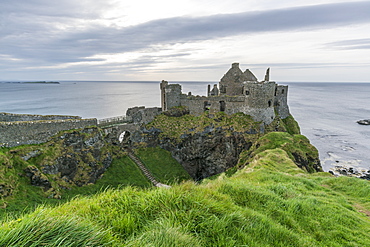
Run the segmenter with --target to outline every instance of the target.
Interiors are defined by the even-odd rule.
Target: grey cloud
[[[69,18],[98,18],[103,10],[110,8],[113,5],[108,1],[94,1],[94,3],[84,0],[77,1],[75,0],[62,0],[58,1],[42,0],[1,0],[0,5],[0,15],[9,15],[13,17],[22,16],[35,16],[33,17],[48,16],[54,18],[58,17]]]
[[[370,49],[370,39],[353,39],[351,40],[345,40],[334,42],[329,43],[325,44],[327,47],[335,49],[351,50],[356,49]]]
[[[3,21],[10,25],[3,25],[0,34],[0,53],[18,58],[48,63],[59,63],[83,61],[95,61],[97,60],[88,58],[98,54],[109,54],[129,52],[148,48],[154,45],[182,43],[213,39],[250,33],[269,32],[328,28],[346,25],[370,22],[370,2],[350,2],[344,3],[329,4],[253,12],[246,12],[234,14],[215,15],[203,17],[179,17],[156,20],[134,26],[122,28],[91,25],[83,28],[73,28],[73,18],[77,18],[78,13],[67,14],[67,10],[62,11],[57,18],[72,18],[68,23],[69,29],[59,29],[54,26],[57,19],[54,20],[50,9],[44,10],[36,10],[37,6],[32,8],[38,16],[30,16],[33,12],[27,14],[27,18],[20,17],[16,18],[16,14],[11,15],[17,20],[22,20],[23,24],[7,19]],[[73,2],[69,0],[61,3],[60,8],[68,6]],[[47,0],[34,0],[30,3],[46,4]],[[92,11],[87,11],[87,16],[99,15]],[[23,13],[27,13],[27,7],[21,7]],[[14,1],[4,0],[9,3]]]
[[[192,18],[181,17],[157,20],[121,30],[118,35],[122,38],[136,36],[144,44],[149,41],[154,42],[184,42],[196,40],[203,40],[247,33],[264,32],[271,32],[293,30],[321,28],[325,28],[359,23],[370,22],[370,2],[353,2],[345,3],[331,4],[273,10],[261,12],[247,12],[235,14],[220,15],[216,15],[204,17]]]

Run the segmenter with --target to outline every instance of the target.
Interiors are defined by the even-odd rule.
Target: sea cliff
[[[37,245],[50,245],[77,244],[83,246],[168,246],[168,242],[175,246],[366,246],[370,244],[369,200],[370,186],[368,181],[347,177],[335,177],[328,173],[321,172],[317,151],[304,136],[299,134],[299,126],[291,116],[282,120],[278,118],[268,125],[253,121],[249,116],[242,114],[229,115],[205,113],[197,117],[187,114],[186,110],[158,114],[153,121],[143,124],[131,133],[129,142],[120,142],[112,128],[108,134],[98,127],[90,127],[79,130],[70,130],[61,132],[46,143],[0,149],[0,198],[1,214],[10,213],[0,221],[0,246],[26,245],[31,242]],[[128,145],[160,182],[171,184],[171,188],[155,188],[135,166],[125,151]],[[184,169],[198,182],[191,181]],[[65,200],[76,195],[80,196],[70,201]],[[46,206],[31,208],[41,203]]]

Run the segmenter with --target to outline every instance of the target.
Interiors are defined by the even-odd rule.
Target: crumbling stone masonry
[[[50,115],[46,116],[42,115],[16,114],[4,113],[0,113],[0,147],[10,147],[27,144],[37,144],[45,142],[49,140],[49,138],[64,130],[76,129],[83,128],[88,126],[97,125],[97,119],[94,118],[90,119],[81,119],[81,117],[60,115]]]
[[[200,115],[205,111],[209,111],[209,113],[224,112],[227,114],[233,114],[238,112],[242,112],[252,116],[255,121],[261,121],[266,124],[270,124],[276,117],[275,110],[283,120],[290,115],[289,108],[287,102],[288,86],[279,85],[275,82],[269,80],[270,76],[270,69],[267,69],[264,81],[258,81],[255,75],[248,69],[244,72],[239,68],[239,63],[233,63],[231,68],[227,72],[221,79],[218,86],[216,85],[211,89],[209,84],[207,96],[195,96],[190,94],[182,94],[181,85],[177,84],[170,84],[166,81],[162,81],[160,85],[162,110],[165,111],[173,107],[184,106],[188,108],[191,114]]]

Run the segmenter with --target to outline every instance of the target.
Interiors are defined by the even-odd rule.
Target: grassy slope
[[[129,185],[143,187],[151,186],[149,181],[143,176],[130,159],[129,159],[120,151],[114,149],[113,153],[118,153],[111,166],[101,179],[96,184],[80,187],[72,186],[69,184],[63,184],[63,179],[58,178],[58,174],[54,175],[44,174],[53,184],[54,190],[50,191],[43,191],[40,187],[30,186],[30,179],[24,176],[24,169],[30,165],[38,167],[40,169],[42,165],[48,164],[52,164],[57,157],[68,151],[72,152],[71,148],[63,146],[62,141],[57,138],[53,141],[46,144],[21,146],[10,149],[0,149],[0,190],[2,185],[10,186],[13,195],[2,198],[0,193],[0,216],[7,212],[22,212],[25,208],[32,209],[35,205],[42,204],[58,204],[77,195],[86,195],[98,192],[108,187],[116,188],[118,186],[124,186]],[[254,130],[258,131],[260,127],[260,123],[254,122],[250,116],[240,113],[229,116],[221,112],[212,116],[206,113],[198,117],[187,115],[180,117],[169,117],[163,114],[157,116],[156,120],[149,124],[148,127],[154,127],[163,129],[163,136],[179,139],[181,135],[185,133],[189,134],[203,131],[206,126],[221,127],[226,133],[231,134],[235,131],[240,132]],[[171,184],[185,180],[190,178],[184,169],[171,157],[169,153],[158,148],[154,149],[138,149],[137,154],[157,179],[161,182],[167,184]],[[42,154],[27,161],[20,158],[35,150],[42,150]],[[251,134],[245,133],[246,138],[255,141],[261,134]],[[47,199],[48,196],[54,194],[61,196],[62,200],[52,199]],[[80,132],[81,135],[89,139],[89,134]],[[59,135],[70,132],[74,132],[74,130],[70,130],[59,133]],[[60,185],[69,188],[68,190],[62,189]],[[293,118],[289,121],[293,123],[293,127],[295,122]],[[283,122],[280,127],[285,131]],[[83,168],[81,172],[86,171],[90,170]],[[80,165],[85,163],[80,160]],[[86,164],[82,166],[89,168]],[[7,207],[3,210],[1,207]]]
[[[11,192],[5,197],[0,197],[0,216],[3,213],[8,211],[13,212],[20,212],[24,210],[33,205],[44,203],[46,199],[43,191],[39,188],[34,186],[30,186],[30,179],[24,176],[20,176],[20,174],[23,174],[23,169],[27,167],[25,163],[20,160],[20,158],[9,155],[8,149],[0,149],[0,185],[6,186]]]
[[[27,162],[20,159],[18,155],[11,156],[8,149],[2,149],[2,153],[0,149],[0,185],[9,185],[12,191],[12,195],[3,198],[0,196],[0,216],[4,215],[8,213],[19,214],[25,211],[33,210],[35,206],[42,204],[55,205],[62,203],[76,196],[91,195],[102,191],[108,188],[116,188],[126,186],[135,186],[145,188],[152,186],[150,182],[133,162],[133,161],[122,153],[118,157],[114,159],[111,165],[101,178],[96,183],[81,187],[75,186],[66,190],[61,190],[61,200],[47,198],[47,194],[40,187],[30,186],[30,179],[20,174],[24,174],[23,170],[30,164],[34,165],[38,162],[42,162],[39,157],[36,159],[31,159]],[[157,148],[148,148],[138,150],[138,155],[161,183],[174,184],[190,178],[186,171],[183,168],[167,151]],[[17,147],[17,150],[28,150],[32,150],[32,146],[26,146],[22,147]],[[1,208],[6,205],[6,208]]]
[[[199,132],[203,132],[205,128],[211,126],[215,128],[221,128],[226,134],[231,135],[235,132],[245,133],[246,139],[255,140],[260,136],[256,133],[259,131],[261,122],[254,122],[251,116],[239,113],[228,115],[223,112],[221,112],[214,114],[209,114],[206,112],[200,116],[184,115],[180,117],[170,117],[163,114],[158,115],[153,121],[145,126],[149,129],[153,127],[162,130],[160,137],[164,137],[171,138],[178,141],[181,141],[181,135],[186,134],[193,134]],[[253,131],[257,134],[249,134],[244,132]]]
[[[136,150],[136,154],[144,163],[154,176],[156,178],[162,183],[167,184],[175,184],[185,180],[191,180],[191,178],[181,165],[171,156],[171,153],[158,147],[156,148],[141,148]]]
[[[298,168],[292,160],[291,151],[298,152],[314,157],[317,150],[308,145],[308,140],[298,134],[299,128],[294,119],[287,119],[280,122],[280,128],[293,135],[282,133],[272,133],[259,139],[255,146],[241,157],[239,166],[248,165],[231,176],[224,174],[204,181],[199,185],[190,182],[174,185],[171,189],[151,188],[146,180],[127,157],[116,159],[105,175],[96,184],[70,190],[64,195],[69,198],[77,194],[91,194],[110,185],[111,189],[106,190],[96,195],[76,198],[69,202],[53,207],[38,208],[33,212],[4,217],[0,225],[0,246],[82,246],[286,246],[370,246],[370,201],[368,196],[370,192],[369,181],[345,177],[336,178],[327,173],[316,173],[310,174]],[[18,179],[17,171],[23,169],[24,164],[10,157],[5,151],[0,155],[2,180],[7,179],[8,184],[21,196],[28,196],[27,200],[39,203],[42,193],[37,187],[26,186],[26,178]],[[160,177],[160,181],[173,184],[175,176],[180,176],[174,168],[172,174],[167,174],[168,169],[156,169],[164,163],[171,167],[177,164],[169,159],[169,154],[159,149],[139,149],[137,154],[148,166],[155,176]],[[184,123],[167,135],[176,137],[184,131],[188,123],[194,120],[183,117]],[[203,127],[210,124],[207,116],[201,116]],[[220,122],[230,121],[228,117],[216,116]],[[137,185],[141,187],[120,187],[121,182],[124,185]],[[241,129],[245,120],[240,114]],[[234,128],[239,128],[239,124],[233,123]],[[276,127],[271,126],[271,132]]]
[[[335,178],[326,173],[318,173],[310,174],[298,168],[282,148],[263,150],[251,160],[248,166],[229,177],[220,175],[216,180],[206,180],[200,185],[189,182],[174,186],[170,189],[157,188],[143,189],[128,187],[118,190],[109,190],[95,196],[79,198],[55,208],[41,208],[32,213],[13,220],[7,218],[0,227],[0,246],[24,243],[32,238],[35,243],[40,244],[40,236],[49,236],[43,241],[55,247],[61,240],[66,241],[73,239],[86,245],[86,233],[90,233],[89,241],[95,241],[94,247],[106,243],[110,246],[262,246],[370,246],[370,201],[368,196],[370,192],[369,181],[346,177]],[[32,227],[39,230],[31,236],[26,230]],[[55,232],[61,230],[58,234],[50,236],[49,232]]]

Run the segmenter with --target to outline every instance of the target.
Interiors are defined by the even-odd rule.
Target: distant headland
[[[7,83],[13,83],[28,84],[60,84],[60,82],[52,81],[25,81],[21,82],[17,81],[19,82],[4,82]]]

